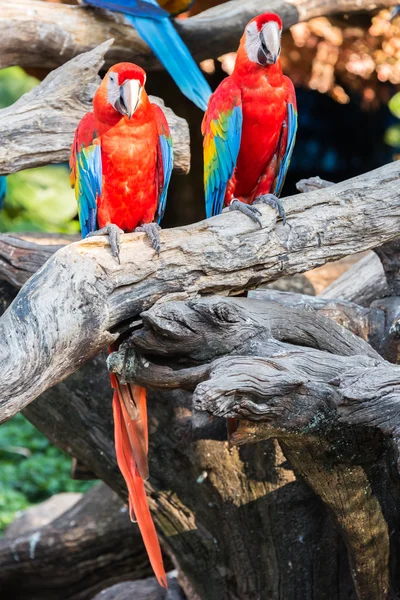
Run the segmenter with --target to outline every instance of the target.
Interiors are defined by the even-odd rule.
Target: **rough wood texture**
[[[92,97],[100,82],[98,73],[104,64],[105,56],[112,44],[112,39],[99,45],[89,52],[80,55],[49,74],[38,86],[23,96],[10,107],[0,110],[0,175],[5,175],[20,170],[48,164],[68,161],[75,130],[82,116],[92,109]],[[174,167],[178,172],[187,173],[190,168],[190,143],[188,126],[185,120],[175,115],[172,110],[166,107],[161,99],[152,97],[164,110],[170,126],[174,147]],[[39,4],[45,7],[46,12],[60,5],[34,1],[24,3],[30,5]],[[25,7],[25,15],[35,14],[35,9]],[[21,49],[24,45],[20,39],[18,44]],[[3,14],[4,7],[0,5],[0,14]],[[30,52],[33,44],[26,47]],[[13,3],[7,3],[10,9]]]
[[[302,294],[263,289],[248,292],[248,298],[269,302],[274,302],[281,306],[293,308],[300,308],[312,313],[316,313],[329,318],[353,332],[354,334],[368,342],[382,354],[381,349],[382,341],[386,334],[386,330],[390,329],[393,323],[394,319],[385,319],[385,314],[384,310],[377,308],[365,308],[351,302],[343,300],[332,300],[323,298],[320,296],[311,296]]]
[[[350,597],[352,587],[345,549],[321,503],[300,478],[294,478],[277,445],[270,440],[252,447],[228,450],[224,422],[217,418],[211,423],[191,418],[191,397],[181,392],[168,392],[149,395],[151,468],[150,490],[157,524],[174,559],[184,570],[183,584],[189,598],[209,600],[254,600],[265,596],[273,600],[295,600],[300,597],[315,600],[343,600]],[[126,490],[115,463],[110,403],[111,392],[107,390],[108,376],[103,359],[98,357],[73,374],[68,380],[49,390],[25,409],[24,414],[57,445],[81,458],[124,497]],[[205,337],[199,343],[210,346],[208,353],[211,360],[223,348],[209,342],[215,340],[211,321],[217,319],[219,337],[227,352],[235,348],[235,322],[229,309],[210,310],[210,300],[198,300],[203,309],[190,311],[192,334],[196,331],[196,321]],[[347,342],[355,337],[338,326],[316,334],[321,346],[351,352]],[[292,328],[294,339],[312,341],[318,329],[309,318],[310,332],[298,332],[295,321]],[[170,318],[156,321],[163,340],[170,340]],[[249,330],[246,344],[239,347],[240,351],[251,348],[256,352],[266,328],[266,314],[258,343],[252,344]],[[230,300],[221,298],[216,304],[239,303],[237,307],[261,304],[244,299]],[[253,333],[260,334],[260,316],[253,309]],[[238,324],[246,333],[247,308]],[[279,335],[279,322],[274,318],[272,322],[275,335]],[[287,325],[282,330],[282,336],[290,335]],[[360,350],[368,347],[362,341],[358,341]],[[181,331],[185,332],[185,318],[183,314]],[[163,307],[155,307],[150,313],[157,313]],[[283,322],[290,320],[284,313]],[[184,471],[185,478],[176,476]]]
[[[143,234],[130,234],[123,236],[120,265],[111,255],[104,238],[92,238],[62,248],[29,280],[0,321],[1,336],[5,340],[0,355],[0,421],[5,420],[20,410],[46,389],[61,380],[116,339],[118,324],[137,318],[141,312],[169,294],[182,294],[187,297],[218,292],[237,293],[284,275],[304,271],[315,266],[396,238],[399,234],[400,200],[398,193],[399,163],[392,163],[367,174],[322,190],[287,198],[284,202],[289,224],[276,223],[276,213],[268,207],[262,207],[262,230],[237,212],[229,212],[192,226],[161,231],[161,256],[157,257]]]
[[[388,292],[388,287],[386,277],[380,260],[374,252],[371,252],[346,271],[334,282],[331,285],[321,292],[320,297],[328,299],[339,299],[354,302],[363,307],[368,307],[373,300],[385,296]]]
[[[130,26],[125,24],[123,18],[91,9],[37,0],[0,0],[0,23],[2,34],[0,44],[0,68],[16,64],[26,67],[47,67],[54,68],[80,53],[88,50],[110,38],[115,38],[115,44],[106,58],[106,66],[125,60],[134,61],[148,70],[161,67],[147,46]],[[194,56],[198,60],[219,56],[227,52],[236,50],[245,25],[250,19],[266,10],[265,0],[232,0],[188,19],[175,21],[176,26]],[[304,21],[314,17],[387,7],[391,6],[391,0],[269,0],[267,9],[279,13],[286,29],[299,21]]]
[[[26,600],[89,600],[104,587],[120,581],[149,576],[151,572],[138,529],[131,524],[128,513],[121,499],[103,483],[88,492],[73,506],[49,524],[11,539],[0,540],[0,584],[3,598]]]
[[[117,584],[99,593],[93,600],[187,600],[179,585],[175,574],[172,572],[167,574],[168,586],[168,591],[160,586],[155,578],[150,578]]]
[[[297,320],[285,312],[287,308],[277,304],[246,299],[211,298],[156,306],[143,315],[144,329],[134,333],[131,343],[148,356],[126,355],[124,350],[109,356],[109,364],[112,370],[152,389],[179,388],[195,389],[193,399],[194,408],[217,417],[240,419],[240,427],[230,440],[235,444],[253,443],[272,438],[278,438],[288,459],[331,511],[346,544],[358,600],[387,599],[389,588],[389,548],[392,544],[391,568],[395,570],[394,545],[398,545],[399,515],[393,508],[393,499],[399,495],[399,473],[393,473],[393,458],[398,453],[399,427],[397,406],[400,389],[400,367],[391,365],[376,355],[366,343],[364,352],[359,346],[361,340],[346,330],[346,344],[342,345],[338,332],[344,334],[345,330],[321,316],[308,313],[303,309],[294,309],[304,329],[299,333]],[[173,367],[150,362],[147,356],[165,357]],[[397,577],[394,570],[391,585],[393,595],[398,591]],[[313,320],[320,336],[314,339]],[[328,338],[331,332],[335,340],[335,349]],[[271,314],[271,327],[267,328],[269,310]],[[197,365],[183,368],[185,361]]]

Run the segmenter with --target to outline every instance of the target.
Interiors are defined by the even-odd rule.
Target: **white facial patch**
[[[109,103],[114,107],[120,95],[118,80],[118,73],[110,72],[108,76],[107,89],[107,98]]]
[[[260,41],[258,28],[257,23],[254,21],[247,26],[246,30],[246,34],[245,47],[248,57],[251,62],[258,63],[257,57],[260,46]]]

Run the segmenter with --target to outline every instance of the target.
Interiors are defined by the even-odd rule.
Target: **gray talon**
[[[281,201],[278,197],[272,194],[266,194],[258,197],[254,200],[253,204],[266,204],[270,206],[275,210],[276,210],[279,215],[282,219],[285,226],[286,224],[286,215],[285,210]]]
[[[147,236],[153,248],[159,256],[160,254],[160,239],[159,232],[161,228],[157,223],[147,223],[149,224],[144,224],[135,228],[134,232],[144,232]]]
[[[105,235],[109,237],[109,243],[111,247],[111,251],[113,256],[117,259],[120,265],[120,234],[124,232],[117,225],[109,223],[104,227],[98,230],[96,230],[87,234],[86,238],[96,236]]]
[[[262,224],[260,220],[257,215],[262,215],[262,213],[254,206],[246,204],[237,199],[233,199],[229,206],[229,210],[238,210],[250,218],[254,222],[258,224],[260,228],[262,228]]]

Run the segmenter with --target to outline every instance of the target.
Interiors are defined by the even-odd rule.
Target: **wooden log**
[[[103,590],[92,599],[95,600],[183,600],[187,599],[180,587],[174,572],[167,573],[168,589],[161,588],[157,581],[154,577],[135,581],[117,584],[109,588]]]
[[[92,98],[100,82],[98,73],[104,64],[105,56],[112,44],[112,40],[108,40],[86,53],[80,54],[48,75],[39,85],[21,97],[16,103],[0,111],[0,175],[6,175],[20,170],[53,163],[68,162],[70,150],[76,128],[83,115],[92,110]],[[188,125],[185,120],[175,115],[172,110],[166,107],[160,98],[150,97],[153,101],[162,106],[169,123],[174,146],[174,167],[178,172],[187,173],[190,168],[190,145]],[[26,16],[36,12],[32,7],[35,3],[44,6],[46,12],[60,5],[34,1],[29,1],[25,8]],[[4,6],[0,6],[0,14],[3,14]],[[22,38],[18,45],[23,48]]]
[[[26,67],[56,67],[82,52],[86,52],[106,39],[115,38],[115,44],[106,59],[106,66],[125,60],[137,63],[147,70],[161,67],[147,46],[122,16],[114,16],[107,12],[63,4],[43,2],[39,0],[0,0],[0,8],[2,37],[0,43],[0,68],[16,64]],[[250,19],[266,10],[264,0],[232,0],[191,18],[175,21],[176,27],[196,59],[215,58],[227,52],[236,50],[245,26]],[[285,28],[314,17],[387,7],[391,5],[389,0],[295,0],[270,0],[267,9],[276,12],[282,17]]]
[[[354,302],[363,307],[367,307],[375,300],[384,296],[388,293],[388,286],[384,270],[381,261],[375,253],[371,252],[346,271],[335,281],[328,287],[320,293],[320,298],[331,299],[339,299],[347,301]]]
[[[145,577],[152,574],[138,529],[130,521],[128,512],[121,499],[104,484],[100,484],[92,489],[75,504],[60,516],[47,525],[19,535],[12,539],[6,538],[0,541],[0,584],[4,598],[16,598],[22,600],[88,600],[105,587],[119,581]]]
[[[353,303],[343,300],[332,300],[323,298],[320,296],[312,296],[301,294],[264,289],[258,289],[248,293],[249,298],[261,301],[272,302],[284,307],[297,308],[303,309],[310,312],[319,314],[333,320],[363,339],[369,343],[380,352],[382,348],[382,341],[386,334],[385,330],[390,329],[395,319],[392,317],[386,319],[384,310],[377,308],[365,308]]]
[[[46,389],[65,377],[118,338],[118,325],[136,318],[159,299],[179,294],[189,297],[221,291],[232,294],[275,279],[282,275],[305,271],[313,267],[349,254],[374,247],[399,236],[400,200],[397,189],[399,165],[395,162],[369,173],[322,190],[287,198],[284,202],[288,218],[288,225],[276,224],[276,214],[270,207],[262,207],[262,229],[236,212],[229,212],[200,223],[161,232],[161,255],[157,257],[143,234],[128,234],[123,236],[120,265],[112,256],[104,238],[90,238],[61,249],[29,280],[0,321],[1,336],[5,341],[0,354],[0,421],[5,420],[20,410]],[[385,197],[384,206],[380,200],[383,193]]]

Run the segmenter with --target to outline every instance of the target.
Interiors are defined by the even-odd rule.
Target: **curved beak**
[[[277,23],[273,21],[271,21],[264,26],[260,33],[260,37],[261,45],[260,52],[263,56],[260,62],[262,64],[275,64],[279,57],[281,46],[281,33]]]
[[[138,80],[132,79],[124,82],[119,88],[120,92],[120,96],[117,102],[116,108],[130,119],[135,112],[137,108],[140,101],[141,92],[142,88]]]

